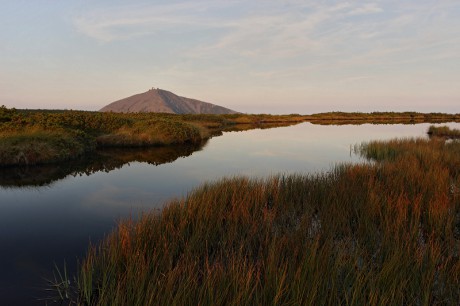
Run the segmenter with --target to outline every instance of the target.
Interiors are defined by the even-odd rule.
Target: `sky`
[[[460,0],[315,1],[305,0],[225,0],[164,1],[78,0],[0,0],[0,105],[19,108],[73,109],[96,110],[113,101],[146,91],[153,87],[171,91],[179,95],[221,105],[244,113],[303,114],[330,111],[411,111],[460,113]]]

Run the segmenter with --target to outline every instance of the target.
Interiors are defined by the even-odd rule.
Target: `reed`
[[[74,302],[84,305],[379,305],[456,305],[460,299],[460,195],[458,191],[460,180],[460,143],[435,140],[401,139],[386,142],[376,141],[357,146],[356,151],[375,162],[356,165],[338,165],[328,172],[311,175],[281,175],[259,180],[242,177],[226,178],[201,186],[182,199],[172,201],[160,212],[144,214],[137,223],[129,220],[120,222],[116,230],[97,246],[92,246],[80,266],[77,283],[78,297]]]

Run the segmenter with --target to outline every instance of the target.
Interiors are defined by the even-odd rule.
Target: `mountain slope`
[[[178,96],[171,92],[160,89],[151,89],[149,91],[119,100],[109,104],[101,109],[102,112],[122,112],[126,113],[141,112],[157,112],[183,114],[232,114],[237,112],[217,105],[189,98]]]

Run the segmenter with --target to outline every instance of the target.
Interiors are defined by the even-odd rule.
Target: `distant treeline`
[[[305,116],[305,119],[315,124],[352,124],[373,123],[377,124],[394,123],[401,123],[405,124],[416,123],[432,123],[455,122],[460,122],[460,114],[432,113],[404,112],[375,112],[367,113],[353,112],[349,113],[343,112],[329,112],[327,113],[319,113]]]

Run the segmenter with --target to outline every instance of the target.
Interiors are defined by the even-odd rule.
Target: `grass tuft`
[[[453,139],[457,139],[460,138],[460,130],[456,129],[451,129],[447,126],[442,126],[438,127],[434,126],[430,126],[427,133],[432,137],[441,137]]]
[[[409,305],[456,304],[460,299],[460,196],[457,192],[460,182],[460,143],[435,140],[404,139],[384,142],[378,141],[363,144],[356,150],[376,162],[358,165],[337,165],[331,172],[312,175],[275,176],[264,179],[251,179],[243,177],[227,178],[201,186],[182,199],[172,201],[159,213],[147,213],[137,222],[125,221],[99,245],[91,247],[80,266],[78,281],[79,303],[94,305],[318,305],[329,304],[358,305]]]

